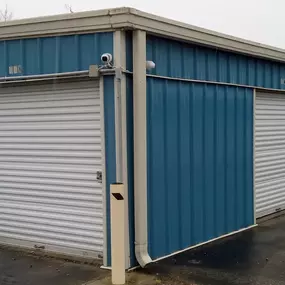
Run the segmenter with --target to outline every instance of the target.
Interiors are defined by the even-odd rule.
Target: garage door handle
[[[100,183],[102,183],[102,171],[97,171],[96,174],[96,180]]]

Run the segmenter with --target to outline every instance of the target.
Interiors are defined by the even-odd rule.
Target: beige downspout
[[[148,253],[148,238],[147,215],[147,152],[146,137],[147,133],[146,126],[146,32],[138,30],[133,31],[133,97],[134,119],[134,195],[135,217],[135,253],[138,263],[143,267],[152,261]]]

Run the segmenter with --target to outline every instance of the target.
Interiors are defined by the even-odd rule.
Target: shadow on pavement
[[[177,284],[218,285],[251,284],[258,284],[285,285],[285,216],[281,216],[275,219],[269,220],[250,230],[244,232],[174,256],[150,265],[147,268],[137,271],[146,274],[156,276],[156,284]]]

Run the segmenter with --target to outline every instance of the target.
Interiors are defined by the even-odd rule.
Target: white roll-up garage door
[[[73,255],[92,257],[97,257],[101,255],[103,250],[103,225],[102,192],[101,185],[97,178],[97,171],[101,172],[101,146],[100,103],[99,86],[98,82],[86,82],[76,83],[65,83],[45,85],[0,88],[0,242],[6,244],[37,248]]]
[[[257,93],[256,98],[255,123],[255,180],[256,202],[256,216],[260,217],[285,209],[285,95],[264,93]]]

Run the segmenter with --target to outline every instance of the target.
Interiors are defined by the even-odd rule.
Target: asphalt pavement
[[[149,265],[145,268],[127,274],[127,284],[138,285],[235,285],[239,284],[248,285],[285,285],[285,215],[284,215],[259,223],[259,226],[252,229],[189,251],[174,256]],[[94,285],[111,285],[110,271],[100,269],[99,264],[92,265],[67,261],[14,250],[0,247],[0,285],[79,285],[83,284]]]
[[[34,252],[20,251],[5,247],[0,247],[0,285],[78,285],[85,284],[91,281],[98,280],[103,278],[110,273],[105,270],[100,269],[100,264],[93,263],[92,265],[60,259],[53,258],[42,255],[38,255]]]
[[[259,223],[258,227],[252,229],[241,233],[180,254],[150,265],[142,271],[145,274],[156,276],[156,283],[163,284],[226,285],[233,285],[240,284],[247,285],[251,284],[256,285],[285,285],[285,215]]]

